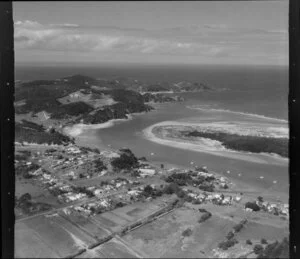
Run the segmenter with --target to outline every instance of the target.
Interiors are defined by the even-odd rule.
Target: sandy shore
[[[131,118],[127,118],[129,119],[113,119],[108,121],[104,123],[96,124],[82,124],[82,123],[71,125],[73,126],[68,126],[63,129],[63,132],[67,135],[74,137],[77,137],[87,130],[94,130],[108,128],[114,126],[115,123],[117,122],[126,121]]]
[[[192,151],[208,153],[208,154],[249,161],[257,163],[278,164],[288,164],[288,159],[279,156],[261,153],[260,154],[256,154],[248,152],[242,152],[227,150],[223,147],[220,142],[212,140],[194,141],[189,141],[185,139],[179,138],[171,138],[166,135],[162,127],[163,126],[198,126],[194,123],[183,122],[169,121],[159,123],[155,124],[143,130],[143,136],[148,140],[159,144]]]

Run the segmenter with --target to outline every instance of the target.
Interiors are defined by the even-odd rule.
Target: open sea
[[[201,123],[206,122],[239,122],[260,124],[268,123],[275,127],[288,128],[288,67],[250,66],[161,66],[102,66],[95,67],[64,67],[60,66],[54,67],[29,67],[16,67],[15,80],[22,80],[53,79],[76,74],[80,74],[99,78],[128,77],[148,82],[165,81],[177,82],[182,81],[202,82],[214,87],[227,90],[214,92],[184,93],[180,94],[186,99],[183,103],[164,104],[154,111],[141,115],[134,115],[133,119],[118,123],[112,127],[104,129],[99,129],[96,133],[98,144],[115,148],[128,147],[139,157],[143,156],[152,161],[169,163],[182,166],[189,166],[192,160],[198,165],[205,165],[210,169],[220,172],[230,170],[230,174],[226,175],[257,186],[265,190],[276,190],[276,192],[288,195],[289,182],[288,177],[288,161],[280,163],[274,163],[270,160],[263,163],[230,158],[163,145],[148,140],[142,133],[144,129],[154,124],[166,121],[181,121]]]

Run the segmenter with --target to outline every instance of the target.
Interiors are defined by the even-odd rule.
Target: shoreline
[[[130,118],[126,119],[113,119],[103,123],[95,124],[85,124],[81,123],[75,124],[71,126],[67,126],[63,128],[63,133],[64,133],[69,136],[73,137],[77,137],[84,133],[84,131],[88,130],[92,130],[108,128],[114,126],[116,122],[126,121],[132,119]]]
[[[98,129],[110,128],[119,122],[124,122],[132,119],[136,116],[144,114],[145,112],[141,113],[128,114],[128,119],[115,119],[99,124],[85,125],[87,124],[76,124],[70,127],[63,128],[64,132],[71,133],[75,139],[75,143],[80,146],[84,146],[104,150],[114,151],[116,150],[109,145],[104,145],[99,134],[96,134]],[[202,150],[199,150],[199,146],[194,144],[179,142],[172,140],[163,139],[156,136],[152,133],[152,129],[159,124],[159,125],[168,124],[168,125],[173,124],[169,121],[165,121],[160,123],[157,123],[148,127],[142,131],[143,137],[152,142],[162,145],[170,146],[176,148],[190,150],[188,151],[206,152]],[[252,153],[248,154],[246,153],[237,158],[237,152],[219,151],[217,155],[215,151],[206,151],[208,154],[217,156],[220,155],[229,159],[238,159],[243,160],[246,162],[251,162],[264,164],[268,164],[268,159],[272,161],[277,165],[281,165],[288,161],[284,161],[279,157],[273,157],[268,154],[259,154],[253,155]],[[214,172],[213,173],[219,176],[225,176],[235,185],[235,189],[244,190],[258,195],[266,190],[259,186],[253,183],[239,179],[230,175],[225,175],[220,172]],[[272,190],[268,190],[265,195],[270,197],[274,194],[282,199],[287,200],[285,192],[274,190],[272,186]],[[170,163],[163,161],[150,159],[148,162],[152,164],[162,163],[166,165]],[[187,169],[190,166],[183,166],[175,164],[171,164],[175,166],[174,167]],[[184,122],[176,122],[177,125],[184,125],[189,124]],[[149,135],[145,135],[145,131]],[[194,125],[196,123],[189,123]]]
[[[260,114],[251,113],[245,112],[234,111],[226,109],[205,108],[202,108],[202,106],[190,105],[188,106],[186,106],[186,108],[194,110],[198,110],[206,112],[215,112],[228,113],[240,115],[252,117],[258,118],[259,119],[276,121],[277,122],[281,122],[288,123],[288,120],[277,118],[267,116]]]
[[[269,163],[282,165],[284,163],[288,163],[288,159],[280,156],[266,153],[257,153],[233,151],[223,148],[222,147],[220,142],[213,140],[201,143],[200,141],[194,142],[186,140],[180,139],[176,139],[165,136],[163,132],[158,132],[158,128],[162,126],[193,126],[198,125],[193,123],[179,122],[164,121],[150,126],[143,130],[143,137],[148,140],[159,144],[187,150],[191,151],[207,153],[211,155],[220,156],[235,159],[243,160],[251,162],[258,163],[269,164]]]

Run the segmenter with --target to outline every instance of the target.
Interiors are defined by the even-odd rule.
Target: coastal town
[[[147,257],[186,257],[235,257],[251,258],[262,256],[281,244],[285,247],[288,233],[289,204],[277,199],[270,199],[270,195],[247,188],[234,180],[226,168],[222,171],[216,172],[207,167],[204,161],[190,161],[189,166],[182,167],[166,163],[151,161],[155,154],[150,149],[148,157],[138,157],[127,147],[113,149],[111,145],[105,146],[90,145],[80,142],[81,127],[101,127],[115,120],[125,121],[134,113],[145,113],[153,111],[152,104],[159,103],[185,102],[182,97],[167,96],[162,85],[151,85],[145,94],[146,86],[138,87],[138,81],[134,87],[141,92],[120,88],[128,82],[123,78],[116,81],[105,81],[101,87],[97,86],[100,81],[84,76],[76,75],[53,81],[35,81],[23,84],[16,94],[15,165],[16,189],[15,195],[16,239],[15,257],[67,257],[72,258]],[[207,89],[200,84],[182,83],[175,87],[185,86],[192,91]],[[39,101],[40,92],[49,94],[43,101]]]
[[[16,197],[16,233],[20,234],[27,221],[34,222],[46,218],[60,217],[78,228],[92,239],[84,245],[76,245],[77,249],[72,248],[72,253],[58,251],[63,256],[73,256],[88,255],[91,251],[100,248],[109,242],[135,231],[137,227],[141,228],[176,210],[191,210],[198,208],[199,221],[209,221],[209,217],[214,217],[214,211],[223,208],[223,213],[236,210],[240,218],[249,220],[253,218],[271,216],[283,226],[289,217],[289,205],[265,201],[263,197],[254,198],[244,193],[239,193],[234,190],[233,183],[226,177],[212,172],[205,166],[193,166],[188,169],[184,169],[153,164],[144,158],[137,158],[128,148],[114,151],[81,147],[71,143],[67,145],[43,145],[23,143],[16,143],[16,154],[17,190],[21,195]],[[130,208],[134,211],[140,211],[126,225],[122,215],[117,221],[119,225],[107,230],[107,215],[104,221],[102,215],[119,211],[129,214]],[[23,242],[18,238],[16,253],[23,251],[28,239],[24,237]],[[215,248],[214,252],[224,249],[222,253],[238,248],[234,245],[223,248]],[[89,231],[96,226],[102,229],[101,235]],[[140,250],[137,257],[144,257]],[[148,212],[143,210],[145,206],[150,208]],[[83,221],[87,221],[91,224],[87,227]],[[45,232],[39,232],[39,235],[49,235]],[[251,253],[247,244],[246,253]],[[35,194],[30,193],[34,186]],[[29,251],[27,256],[34,256]],[[253,250],[256,245],[253,241]],[[150,209],[153,205],[155,209]],[[67,227],[63,224],[63,228]]]

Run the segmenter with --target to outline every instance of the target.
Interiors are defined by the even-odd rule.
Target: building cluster
[[[112,199],[108,198],[102,198],[104,199],[100,199],[94,202],[90,202],[85,204],[75,206],[71,206],[69,209],[69,210],[73,210],[84,214],[88,216],[102,213],[106,211],[112,210],[116,207],[115,204]]]
[[[139,186],[124,192],[110,195],[110,196],[100,198],[91,202],[87,202],[83,204],[79,205],[74,205],[64,209],[65,214],[69,214],[75,211],[83,214],[89,216],[98,214],[115,209],[115,208],[127,205],[135,202],[142,201],[149,201],[152,199],[146,198],[142,194],[144,190],[145,186]],[[155,185],[150,185],[154,190],[156,187]]]
[[[263,211],[270,213],[270,214],[279,215],[289,216],[289,204],[282,204],[272,203],[265,201],[258,201],[257,199],[256,203],[260,208]]]
[[[241,196],[226,196],[223,194],[217,193],[209,194],[205,192],[199,193],[194,192],[185,188],[182,190],[186,191],[188,196],[192,198],[192,202],[197,204],[208,203],[213,203],[213,204],[222,206],[223,205],[231,205],[234,203],[238,203],[242,200]]]

